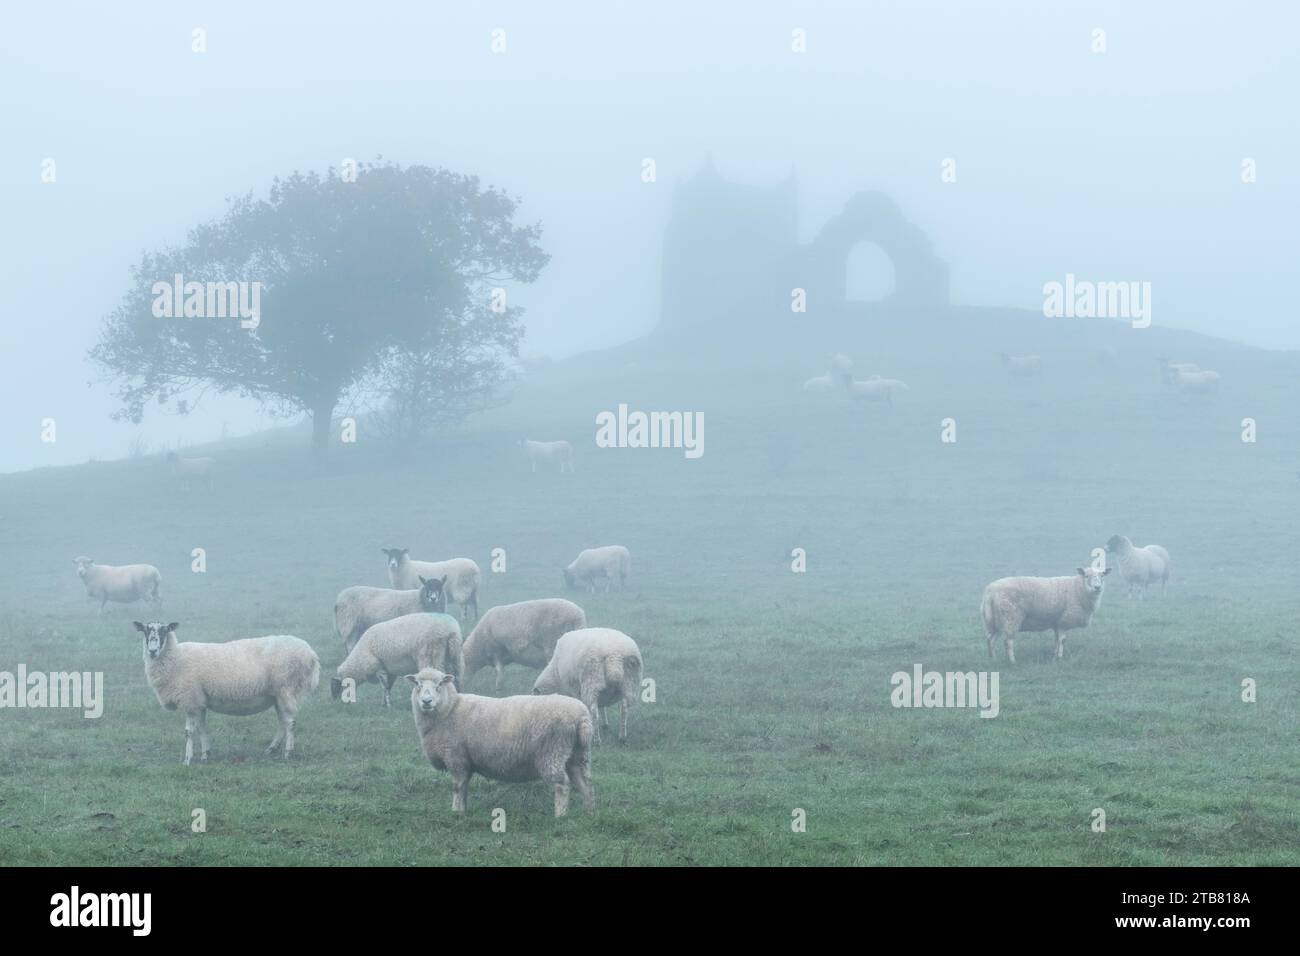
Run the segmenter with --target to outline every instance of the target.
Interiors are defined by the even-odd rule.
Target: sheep
[[[1144,599],[1148,585],[1158,580],[1162,583],[1162,593],[1166,590],[1170,571],[1170,557],[1166,549],[1158,545],[1148,545],[1140,548],[1135,546],[1127,536],[1113,535],[1106,543],[1106,552],[1115,554],[1120,575],[1128,586],[1128,597],[1132,597],[1135,591]]]
[[[1190,372],[1200,372],[1199,366],[1195,363],[1181,362],[1171,362],[1166,358],[1160,356],[1157,360],[1160,366],[1162,380],[1167,384],[1172,385],[1176,384],[1178,373],[1183,371]]]
[[[207,711],[240,716],[258,713],[274,706],[279,720],[279,728],[265,752],[272,753],[282,744],[285,758],[293,752],[296,715],[303,699],[319,684],[320,661],[310,645],[295,636],[277,635],[237,640],[225,643],[176,642],[175,634],[179,624],[143,623],[136,621],[134,627],[144,635],[144,663],[146,677],[160,704],[167,710],[181,710],[186,714],[183,764],[191,765],[193,754],[193,738],[197,730],[201,762],[209,758],[209,740],[206,722]]]
[[[577,700],[559,695],[495,698],[459,693],[451,676],[431,667],[404,677],[414,685],[411,695],[412,710],[423,753],[436,769],[449,771],[453,780],[452,812],[466,812],[469,783],[475,773],[497,780],[516,782],[541,779],[554,785],[554,815],[558,818],[567,814],[570,784],[579,791],[588,810],[594,809],[595,799],[591,776],[592,717],[587,707]]]
[[[336,631],[345,644],[345,655],[350,654],[357,642],[367,629],[375,624],[408,614],[421,612],[446,613],[446,596],[443,579],[421,579],[419,588],[400,590],[367,586],[353,586],[340,591],[336,599],[334,611]]]
[[[452,674],[463,681],[465,672],[464,655],[460,628],[456,619],[444,613],[417,612],[375,624],[366,630],[342,664],[338,666],[335,677],[331,681],[331,696],[336,700],[342,696],[344,680],[351,679],[356,685],[377,679],[383,688],[383,706],[391,707],[391,688],[399,674],[430,667],[436,667]]]
[[[563,571],[565,585],[570,589],[577,587],[580,582],[585,582],[591,592],[595,593],[595,582],[597,578],[604,578],[606,582],[606,593],[611,589],[613,578],[617,573],[621,586],[626,586],[626,579],[630,569],[630,553],[626,547],[615,545],[583,550]]]
[[[213,487],[213,474],[215,466],[215,460],[209,457],[191,458],[182,458],[174,450],[166,454],[166,459],[171,465],[173,474],[183,486],[191,485],[197,481],[206,480],[209,492]]]
[[[477,593],[481,583],[481,572],[476,562],[468,558],[456,558],[435,562],[413,560],[409,556],[409,549],[381,549],[388,559],[388,574],[392,587],[400,589],[412,589],[418,587],[421,578],[444,579],[443,590],[446,600],[461,605],[461,620],[468,620],[471,610],[474,620],[478,618]]]
[[[853,367],[853,361],[847,356],[841,353],[837,353],[831,357],[831,368],[836,372],[844,376],[851,371]]]
[[[904,382],[894,379],[889,379],[873,376],[865,381],[852,379],[846,375],[845,382],[848,393],[854,400],[859,401],[883,402],[892,406],[894,391],[910,389]]]
[[[502,686],[504,665],[517,663],[536,668],[543,668],[551,658],[557,642],[564,633],[587,627],[585,612],[574,603],[560,598],[547,598],[493,607],[483,615],[465,641],[464,652],[465,667],[460,680],[462,687],[482,668],[491,665],[495,671],[495,690],[499,692]]]
[[[1185,395],[1195,392],[1200,393],[1212,393],[1217,391],[1220,379],[1219,373],[1212,370],[1193,370],[1180,369],[1175,373],[1174,384]]]
[[[608,707],[616,702],[620,705],[621,716],[619,740],[626,741],[629,707],[635,703],[640,690],[642,660],[638,645],[627,635],[617,629],[598,627],[571,631],[560,638],[551,659],[534,683],[534,694],[558,693],[580,699],[593,713],[596,743],[601,741],[601,723],[608,727]]]
[[[129,603],[142,599],[156,604],[162,602],[159,591],[161,576],[157,568],[147,564],[116,566],[96,564],[90,557],[78,556],[73,560],[77,567],[77,573],[84,585],[89,598],[101,600],[98,614],[102,614],[108,601]]]
[[[1011,374],[1017,376],[1030,376],[1035,375],[1041,371],[1041,357],[1037,354],[1011,355],[1005,352],[999,352],[998,354],[1004,368]]]
[[[827,371],[824,375],[810,378],[803,383],[803,391],[810,392],[825,392],[833,390],[835,386],[835,381],[832,372]]]
[[[549,463],[553,462],[557,464],[561,474],[574,472],[572,445],[567,441],[563,440],[547,442],[541,442],[525,439],[518,443],[519,447],[524,451],[530,462],[532,472],[536,473],[538,462]]]
[[[1055,657],[1059,660],[1063,655],[1065,630],[1087,627],[1101,599],[1105,576],[1112,570],[1109,566],[1103,571],[1092,568],[1077,568],[1077,575],[1046,578],[1025,576],[1001,578],[988,585],[983,592],[981,615],[985,626],[989,657],[994,657],[994,640],[999,634],[1003,636],[1009,662],[1014,665],[1014,639],[1017,633],[1052,630],[1055,636]]]

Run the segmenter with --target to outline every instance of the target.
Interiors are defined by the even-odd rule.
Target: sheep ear
[[[169,633],[175,632],[179,626],[179,622],[173,622],[168,624],[165,630]]]
[[[404,679],[414,685],[418,685],[419,681],[417,675],[413,674],[404,675]]]
[[[442,678],[439,682],[439,686],[440,686],[454,680],[454,675],[446,674]]]
[[[134,621],[133,623],[136,630],[141,632],[145,632],[146,628],[144,624],[138,621]]]
[[[427,586],[428,580],[422,576],[418,576],[420,582],[422,586]]]
[[[1077,573],[1081,576],[1086,576],[1086,571],[1081,567],[1077,567]]]
[[[1102,573],[1102,576],[1108,575],[1114,569],[1108,565]]]
[[[443,575],[439,583],[445,587],[445,585],[448,579],[448,575]]]

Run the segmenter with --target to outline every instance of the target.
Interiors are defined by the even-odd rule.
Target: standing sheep
[[[552,658],[535,682],[533,694],[559,693],[579,699],[589,708],[595,720],[596,742],[601,740],[600,725],[608,726],[608,706],[618,702],[621,714],[619,741],[626,740],[629,707],[635,703],[639,693],[643,663],[638,646],[627,634],[612,628],[584,628],[565,634],[557,643]]]
[[[460,686],[466,686],[475,673],[489,665],[495,669],[495,690],[499,692],[502,686],[504,665],[517,663],[536,668],[543,668],[551,658],[557,641],[569,631],[585,628],[587,624],[585,613],[578,605],[564,599],[549,598],[492,607],[478,622],[466,640],[464,650],[465,669],[460,679]]]
[[[283,743],[285,758],[293,751],[296,714],[302,701],[318,684],[320,667],[316,652],[304,641],[294,636],[278,635],[237,640],[225,643],[176,642],[175,633],[179,624],[143,623],[136,621],[133,626],[144,635],[144,663],[146,677],[160,704],[167,710],[180,710],[186,714],[184,764],[190,766],[193,754],[193,736],[197,730],[201,761],[208,760],[209,746],[206,718],[207,710],[233,715],[251,715],[275,706],[280,725],[266,752],[271,754]]]
[[[420,581],[424,579],[442,579],[444,583],[443,591],[446,600],[460,605],[462,621],[468,620],[471,610],[474,618],[478,617],[477,595],[481,582],[481,572],[476,562],[467,558],[455,558],[437,562],[420,561],[409,558],[409,549],[385,549],[380,549],[387,557],[388,574],[392,587],[398,589],[412,589],[420,586]]]
[[[904,382],[899,380],[882,378],[878,376],[873,376],[866,380],[853,380],[846,375],[845,379],[846,389],[851,398],[859,402],[882,402],[892,407],[893,401],[893,394],[897,391],[905,391],[910,389]]]
[[[88,597],[100,600],[99,614],[103,613],[104,608],[108,601],[130,603],[142,599],[156,604],[160,602],[160,573],[156,567],[146,564],[116,566],[96,564],[90,557],[78,556],[73,560],[77,567],[77,573],[85,586]]]
[[[391,688],[399,675],[429,667],[438,667],[464,681],[464,655],[460,628],[456,619],[444,613],[421,612],[401,616],[369,627],[337,670],[331,681],[331,697],[341,699],[345,680],[351,679],[355,685],[377,679],[383,689],[383,706],[391,707]]]
[[[572,444],[565,440],[542,442],[525,439],[519,442],[519,446],[525,453],[530,463],[532,472],[536,473],[539,460],[544,464],[556,463],[560,473],[573,473],[574,469]]]
[[[1116,555],[1118,569],[1128,588],[1128,595],[1131,599],[1136,590],[1141,598],[1145,598],[1147,587],[1158,580],[1162,585],[1162,593],[1166,590],[1170,571],[1170,557],[1166,549],[1158,545],[1148,545],[1140,548],[1135,546],[1127,536],[1113,535],[1106,544],[1106,551]]]
[[[630,571],[630,553],[626,547],[615,545],[583,550],[563,572],[564,580],[567,587],[572,589],[584,582],[594,594],[596,578],[604,578],[607,593],[612,586],[613,579],[617,574],[621,586],[626,587],[626,578]]]
[[[428,580],[421,577],[419,587],[403,590],[366,586],[355,586],[343,589],[336,598],[334,613],[337,634],[344,640],[345,654],[350,654],[356,643],[367,629],[375,624],[408,614],[421,612],[446,613],[446,598],[443,579]]]
[[[981,608],[990,658],[994,656],[994,640],[999,634],[1003,636],[1009,662],[1014,664],[1014,638],[1018,633],[1052,630],[1056,639],[1055,655],[1058,660],[1063,656],[1065,630],[1087,627],[1101,599],[1104,583],[1103,579],[1112,569],[1100,570],[1077,568],[1077,575],[1046,578],[1025,576],[1001,578],[988,585],[983,594]]]
[[[558,695],[495,698],[458,693],[451,676],[433,668],[405,677],[414,685],[410,699],[423,754],[436,769],[449,771],[453,781],[452,812],[466,812],[469,784],[475,772],[496,780],[515,782],[541,779],[554,785],[554,816],[567,814],[570,784],[580,792],[589,811],[596,805],[591,777],[591,747],[593,724],[590,712],[581,702]]]

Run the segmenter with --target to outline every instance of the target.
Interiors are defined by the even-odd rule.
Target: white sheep
[[[1180,369],[1175,374],[1174,383],[1182,394],[1198,393],[1207,394],[1216,392],[1219,386],[1220,376],[1218,372],[1211,370],[1192,370]]]
[[[409,549],[381,549],[387,558],[389,579],[392,587],[399,589],[411,589],[419,587],[422,579],[443,579],[443,591],[446,601],[461,605],[462,620],[468,620],[471,613],[476,620],[478,616],[477,594],[481,583],[481,572],[476,562],[468,558],[455,558],[434,562],[410,559]]]
[[[530,462],[532,472],[536,473],[539,460],[544,464],[556,463],[561,474],[574,471],[572,444],[565,440],[542,442],[525,439],[518,443],[519,447],[524,451]]]
[[[331,682],[331,696],[336,700],[342,696],[344,681],[350,679],[357,685],[376,679],[383,688],[383,705],[391,707],[391,687],[399,676],[433,666],[464,680],[465,666],[461,630],[456,619],[444,613],[419,612],[405,615],[372,625],[364,633],[340,666]]]
[[[442,579],[422,579],[419,588],[401,590],[367,586],[353,586],[340,591],[335,601],[334,614],[337,633],[344,642],[346,655],[350,653],[364,632],[375,624],[405,615],[421,612],[444,613],[446,609],[446,600]]]
[[[1170,556],[1166,549],[1159,545],[1135,546],[1127,536],[1113,535],[1106,544],[1106,552],[1115,554],[1117,567],[1128,588],[1128,597],[1132,597],[1135,591],[1144,599],[1148,585],[1158,581],[1162,583],[1162,592],[1166,590],[1170,571]]]
[[[205,482],[210,492],[213,487],[213,475],[215,467],[215,461],[212,457],[182,458],[173,450],[166,455],[166,459],[171,465],[173,474],[183,486],[191,486],[196,483]]]
[[[846,388],[849,395],[855,400],[861,402],[882,402],[892,406],[894,393],[901,390],[909,390],[908,386],[900,380],[884,378],[877,376],[873,376],[866,380],[853,380],[846,376]]]
[[[78,556],[73,560],[77,567],[77,573],[85,586],[88,597],[101,600],[98,614],[102,614],[107,601],[130,603],[138,600],[145,600],[156,604],[161,602],[159,590],[161,577],[157,568],[147,564],[138,564],[118,566],[96,564],[90,557]]]
[[[597,627],[572,631],[561,637],[549,662],[534,683],[534,694],[560,693],[581,700],[591,711],[595,720],[596,742],[601,740],[600,725],[608,726],[608,707],[618,702],[621,714],[619,740],[626,740],[629,707],[635,703],[639,694],[643,662],[638,646],[627,634],[615,629]]]
[[[1063,656],[1065,630],[1087,627],[1101,600],[1105,577],[1112,569],[1078,568],[1075,575],[1046,578],[1025,576],[1001,578],[988,585],[983,592],[981,608],[990,658],[994,655],[994,640],[999,634],[1003,636],[1009,662],[1014,664],[1014,638],[1018,633],[1052,630],[1056,639],[1055,655],[1058,660]]]
[[[497,780],[516,782],[541,779],[554,785],[554,813],[557,818],[567,814],[570,784],[580,792],[589,811],[596,804],[591,776],[592,715],[580,701],[558,695],[495,698],[458,693],[451,676],[436,669],[426,669],[405,678],[414,685],[410,699],[423,754],[436,769],[450,771],[453,785],[452,812],[466,812],[469,783],[475,773]]]
[[[499,692],[502,686],[504,666],[513,662],[536,668],[543,668],[551,658],[557,641],[567,632],[587,627],[585,612],[574,603],[560,598],[550,598],[527,601],[493,607],[484,614],[465,641],[464,652],[465,669],[460,679],[461,686],[467,686],[469,680],[483,667],[492,666],[495,671],[495,689]]]
[[[1166,384],[1175,385],[1178,373],[1183,371],[1190,372],[1200,372],[1198,364],[1186,362],[1172,362],[1160,356],[1157,360],[1160,365],[1162,379]]]
[[[563,572],[564,580],[567,587],[572,589],[584,582],[594,594],[596,580],[602,577],[605,581],[607,593],[612,586],[613,578],[617,575],[622,586],[626,586],[626,578],[630,571],[630,553],[626,547],[615,545],[583,550]]]
[[[998,352],[1003,366],[1010,374],[1018,376],[1032,376],[1041,371],[1041,356],[1034,354],[1011,355],[1004,352]]]
[[[835,389],[835,379],[833,373],[828,371],[823,375],[811,378],[805,381],[803,385],[803,391],[810,392],[827,392]]]
[[[179,625],[137,622],[133,626],[144,635],[144,673],[160,704],[167,710],[180,710],[186,715],[184,765],[191,764],[195,731],[199,737],[200,761],[208,760],[209,746],[206,718],[207,710],[233,715],[252,715],[274,706],[280,725],[266,752],[271,754],[282,744],[286,759],[293,751],[296,714],[303,699],[319,684],[320,662],[310,645],[295,636],[278,635],[244,639],[223,643],[176,642],[175,632]]]

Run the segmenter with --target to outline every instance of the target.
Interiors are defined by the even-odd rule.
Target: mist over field
[[[0,170],[0,773],[0,864],[1241,865],[1300,863],[1295,737],[1300,508],[1300,328],[1289,284],[1300,255],[1295,10],[1184,4],[783,4],[275,6],[235,4],[29,7],[5,12],[0,77],[10,92]],[[557,750],[533,753],[490,715],[511,706]],[[585,627],[546,623],[557,610],[503,605],[573,601]]]

